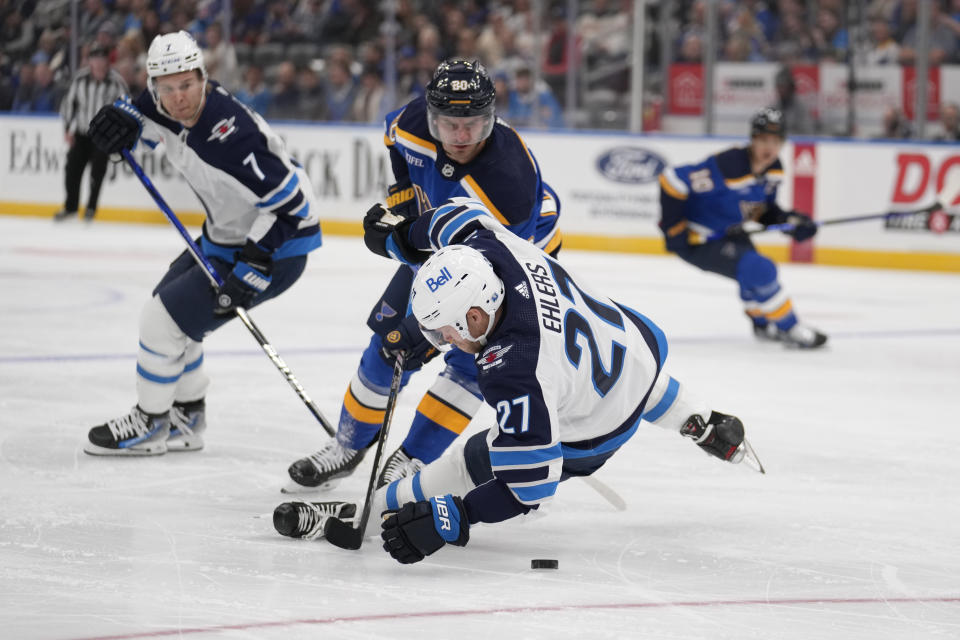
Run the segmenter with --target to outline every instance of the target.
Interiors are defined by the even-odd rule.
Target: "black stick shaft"
[[[219,287],[223,285],[223,280],[165,201],[159,192],[128,150],[124,149],[121,153],[162,212],[178,231],[185,241],[189,251],[196,262],[202,267],[214,286]],[[236,314],[254,337],[263,350],[297,394],[308,409],[320,423],[323,428],[331,437],[335,436],[335,431],[285,363],[250,317],[245,309],[237,307]]]

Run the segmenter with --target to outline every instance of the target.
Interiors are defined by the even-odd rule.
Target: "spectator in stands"
[[[912,135],[912,129],[909,121],[898,107],[894,106],[890,106],[885,109],[883,117],[883,129],[878,139],[909,139]]]
[[[324,86],[326,110],[326,117],[328,121],[336,122],[347,121],[350,116],[350,112],[358,91],[357,85],[347,64],[339,60],[332,60],[327,66]]]
[[[97,39],[100,29],[109,19],[109,15],[105,3],[101,0],[84,0],[82,7],[79,12],[78,37],[82,42],[91,42]]]
[[[25,17],[26,8],[14,6],[6,10],[2,17],[2,26],[0,26],[0,54],[5,54],[14,60],[22,60],[28,58],[34,43],[35,33],[33,23],[29,18]]]
[[[957,40],[953,31],[942,22],[943,15],[938,2],[931,2],[929,9],[929,64],[935,66],[952,62],[956,59],[957,49]],[[915,64],[917,56],[918,27],[915,23],[907,29],[901,43],[900,60],[901,64],[908,65]],[[902,7],[906,8],[910,1],[915,4],[915,0],[904,0]]]
[[[842,26],[840,15],[832,8],[828,6],[819,6],[816,15],[816,23],[812,31],[813,42],[820,58],[841,62],[845,61],[849,46],[848,33]]]
[[[792,135],[813,135],[818,132],[819,126],[810,110],[797,93],[796,88],[796,83],[790,68],[784,65],[778,71],[775,77],[775,89],[777,98],[773,106],[781,111],[785,128]]]
[[[532,74],[530,68],[522,68],[517,70],[514,79],[513,88],[509,93],[509,98],[506,118],[513,127],[540,127],[559,128],[564,126],[563,113],[557,100],[546,83],[542,81],[535,88]]]
[[[31,102],[34,89],[34,65],[28,62],[22,64],[19,69],[18,78],[10,111],[23,113],[31,111]]]
[[[726,27],[727,33],[744,37],[749,42],[750,50],[749,61],[762,61],[767,59],[768,44],[762,28],[750,6],[742,5],[732,9],[730,18],[727,22]]]
[[[573,51],[568,46],[568,34],[566,13],[564,6],[556,5],[550,10],[549,31],[547,37],[543,60],[543,77],[555,95],[565,97],[567,78],[567,71],[569,67],[580,68],[580,53],[582,49],[582,39],[577,35],[574,40]]]
[[[510,14],[508,9],[501,7],[491,12],[486,23],[481,29],[477,42],[477,57],[485,61],[489,69],[500,69],[502,61],[505,55],[505,48],[507,39],[512,39],[512,32],[508,36],[509,28],[506,21],[506,16]]]
[[[57,113],[63,92],[53,81],[53,73],[48,63],[40,62],[34,65],[33,76],[33,86],[27,110],[34,113]]]
[[[300,98],[300,91],[297,81],[297,71],[295,65],[289,61],[283,61],[277,67],[277,73],[276,82],[272,90],[272,96],[269,107],[268,115],[270,119],[295,119],[299,116]]]
[[[730,62],[755,62],[762,61],[763,57],[756,58],[749,38],[746,34],[740,33],[735,33],[730,35],[724,45],[723,49],[722,60]]]
[[[205,46],[203,50],[203,59],[209,76],[214,77],[227,89],[232,92],[237,89],[239,85],[237,56],[233,45],[223,39],[223,25],[218,21],[213,21],[206,27],[204,35]]]
[[[960,140],[960,106],[952,102],[946,102],[941,105],[940,110],[940,123],[943,130],[936,134],[932,139],[936,141],[956,141]]]
[[[682,36],[679,49],[675,57],[678,63],[700,64],[703,60],[703,43],[701,35],[695,31],[688,31]]]
[[[502,70],[499,70],[491,75],[495,91],[495,112],[501,117],[508,119],[507,115],[509,107],[510,79],[508,73]]]
[[[350,120],[355,122],[376,123],[382,123],[387,113],[395,107],[388,103],[389,97],[386,93],[380,69],[376,66],[367,64],[364,68],[360,78],[360,85],[350,113]]]
[[[258,64],[250,64],[245,71],[244,75],[245,81],[244,86],[233,94],[237,99],[261,115],[265,116],[270,109],[272,98],[272,94],[263,81],[263,70]]]
[[[12,79],[12,72],[9,65],[0,57],[0,111],[8,111],[11,109],[15,93],[15,88]]]
[[[873,66],[877,65],[898,64],[901,53],[901,47],[894,38],[890,23],[880,12],[870,15],[868,32],[869,40],[869,46],[858,56],[858,60],[861,64]]]
[[[817,52],[813,39],[802,12],[797,9],[781,12],[777,34],[771,42],[771,58],[786,63],[808,63],[817,61]]]
[[[326,119],[326,113],[325,92],[319,75],[312,67],[305,67],[299,70],[297,78],[299,93],[299,103],[297,114],[297,119],[308,121],[321,121]]]

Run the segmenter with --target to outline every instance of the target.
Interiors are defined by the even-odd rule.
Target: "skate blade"
[[[333,479],[314,487],[302,485],[292,480],[281,488],[281,493],[286,494],[314,494],[328,491],[339,485],[340,479]]]
[[[731,459],[736,462],[745,462],[747,466],[762,474],[766,473],[764,467],[752,446],[745,438],[737,451]]]

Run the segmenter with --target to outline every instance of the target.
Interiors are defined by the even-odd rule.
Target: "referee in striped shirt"
[[[87,133],[89,123],[101,107],[113,103],[116,98],[128,93],[128,87],[120,75],[110,68],[107,49],[95,43],[88,54],[88,66],[78,71],[61,106],[61,114],[65,122],[65,136],[69,149],[67,155],[65,174],[66,197],[64,208],[54,215],[54,220],[60,221],[77,216],[82,178],[86,165],[90,164],[90,189],[84,216],[85,220],[91,221],[95,215],[101,186],[106,172],[108,157],[93,144]]]

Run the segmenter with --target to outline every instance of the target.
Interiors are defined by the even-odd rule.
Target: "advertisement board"
[[[567,247],[624,251],[663,252],[662,237],[657,225],[660,216],[658,175],[666,166],[697,162],[729,146],[747,143],[745,138],[712,138],[651,135],[521,132],[562,204],[561,228]],[[777,198],[783,209],[797,208],[822,220],[889,211],[906,211],[930,205],[944,184],[960,176],[960,152],[953,144],[862,142],[805,139],[796,145],[788,141],[781,154],[786,176]],[[359,234],[361,218],[370,205],[381,200],[393,176],[379,127],[279,123],[274,127],[286,140],[291,154],[305,166],[322,209],[320,215],[327,233]],[[941,212],[824,227],[812,244],[798,248],[782,233],[763,233],[756,242],[774,250],[777,259],[841,264],[960,270],[960,207]],[[65,146],[58,118],[0,116],[0,214],[50,216],[62,205]],[[97,219],[135,221],[165,221],[146,192],[123,162],[110,165]],[[169,204],[189,224],[200,224],[203,210],[184,179],[159,155],[139,149],[134,153]]]

